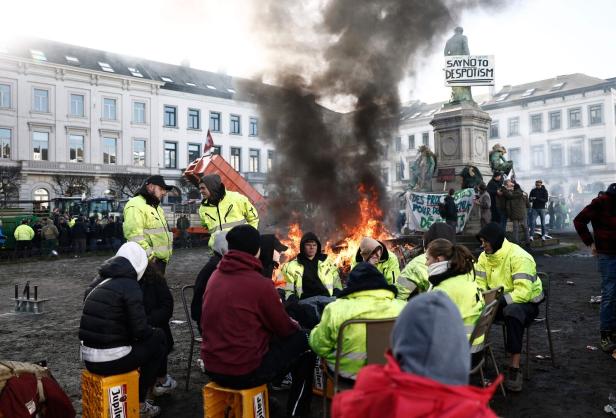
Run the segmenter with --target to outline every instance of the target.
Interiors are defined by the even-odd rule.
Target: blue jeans
[[[534,234],[536,225],[536,219],[538,215],[540,217],[541,227],[541,234],[543,237],[546,233],[545,228],[545,209],[532,209],[531,216],[531,238]]]
[[[600,307],[600,325],[601,331],[616,331],[616,256],[611,255],[599,254],[598,257],[598,265],[602,280],[601,285],[601,289],[602,297]]]

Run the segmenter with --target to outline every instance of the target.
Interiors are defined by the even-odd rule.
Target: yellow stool
[[[203,387],[204,411],[204,418],[211,418],[231,417],[236,418],[269,418],[268,392],[266,384],[254,388],[238,390],[223,387],[211,382]]]
[[[84,369],[81,381],[83,418],[139,418],[139,374],[137,370],[132,371],[124,374],[108,376],[102,376],[94,374]]]

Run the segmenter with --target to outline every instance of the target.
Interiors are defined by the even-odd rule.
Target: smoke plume
[[[262,79],[281,87],[258,95],[264,137],[274,143],[279,158],[270,180],[274,187],[270,200],[275,217],[283,223],[295,220],[322,233],[343,232],[357,219],[360,183],[365,193],[374,195],[386,214],[387,202],[379,164],[383,148],[379,142],[388,143],[396,131],[400,107],[398,85],[414,66],[416,58],[430,51],[441,50],[445,38],[451,34],[461,13],[468,8],[499,6],[503,1],[457,0],[332,0],[319,2],[267,0],[261,3],[258,31],[269,47],[272,70]],[[347,103],[352,111],[342,114],[329,110],[318,103]]]

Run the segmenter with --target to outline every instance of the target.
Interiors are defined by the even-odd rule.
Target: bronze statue
[[[444,56],[461,55],[470,55],[467,38],[463,33],[463,27],[456,27],[453,36],[447,40],[444,50]],[[452,86],[452,95],[449,103],[458,103],[468,101],[473,102],[470,86]]]
[[[460,175],[462,178],[462,189],[469,188],[474,188],[483,182],[482,174],[478,168],[472,165],[468,165],[462,169]]]
[[[429,147],[423,145],[419,148],[419,152],[411,167],[411,173],[409,185],[410,190],[427,192],[432,191],[432,178],[436,168],[436,155],[431,151]]]
[[[506,148],[499,144],[495,144],[489,154],[489,160],[490,166],[493,172],[499,172],[503,173],[508,176],[513,168],[513,161],[504,159],[504,154],[506,154]]]

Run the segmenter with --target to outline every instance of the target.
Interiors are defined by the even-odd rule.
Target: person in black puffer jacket
[[[146,253],[137,243],[129,242],[121,247],[116,255],[103,263],[99,270],[99,277],[92,282],[86,291],[78,338],[82,341],[81,353],[87,370],[93,373],[105,376],[124,373],[140,368],[139,385],[140,416],[154,416],[160,413],[160,408],[146,401],[146,397],[161,369],[166,353],[166,338],[163,331],[149,326],[143,302],[143,294],[138,282],[142,277],[148,263]]]

